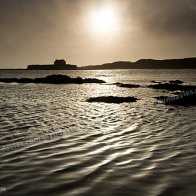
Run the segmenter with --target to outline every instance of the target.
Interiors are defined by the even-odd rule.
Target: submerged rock
[[[105,81],[94,78],[91,78],[83,79],[79,77],[75,78],[72,78],[68,76],[64,75],[49,75],[49,76],[41,78],[37,78],[33,79],[29,78],[0,78],[0,82],[9,83],[37,83],[54,84],[75,84],[92,83],[106,83]]]
[[[83,83],[107,83],[105,81],[93,78],[87,78],[83,80]]]
[[[115,85],[119,86],[117,87],[128,88],[139,88],[140,86],[141,85],[133,84],[127,84],[119,83],[115,83]]]
[[[90,98],[86,101],[89,102],[96,102],[111,103],[118,103],[116,104],[125,103],[135,102],[139,99],[132,97],[120,97],[108,96],[104,96],[102,97],[96,97]]]
[[[184,82],[180,80],[172,80],[168,82],[171,84],[183,84]]]
[[[162,83],[160,81],[156,81],[152,80],[151,83],[159,83],[157,84]]]
[[[179,91],[177,90],[184,91],[189,91],[194,90],[192,91],[196,90],[196,86],[190,85],[184,85],[173,83],[171,83],[171,81],[168,83],[163,83],[153,84],[148,86],[149,88],[158,89],[173,91]]]

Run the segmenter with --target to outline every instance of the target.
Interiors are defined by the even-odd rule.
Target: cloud
[[[128,3],[130,12],[133,16],[136,23],[141,26],[141,28],[155,34],[158,33],[158,34],[179,35],[185,34],[186,35],[194,35],[196,32],[196,0],[163,0],[165,1],[159,0],[141,0],[139,1],[133,0]]]

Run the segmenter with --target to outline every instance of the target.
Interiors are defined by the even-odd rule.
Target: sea
[[[172,95],[167,90],[156,90],[147,87],[154,81],[182,80],[187,84],[196,85],[196,70],[102,70],[54,71],[12,70],[0,70],[0,78],[35,78],[55,74],[64,74],[71,77],[94,78],[104,80],[107,84],[65,84],[61,85],[45,84],[34,84],[0,83],[0,195],[9,196],[107,196],[196,196],[196,106],[187,107],[179,106],[166,106],[157,101],[154,97]],[[129,96],[136,97],[139,101],[132,103],[113,104],[103,103],[88,103],[86,99],[97,96],[120,96],[125,97]],[[113,84],[118,82],[129,84],[140,84],[141,88],[121,88]]]

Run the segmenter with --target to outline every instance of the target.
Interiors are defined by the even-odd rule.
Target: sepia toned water
[[[92,77],[105,80],[108,84],[86,84],[78,85],[74,84],[62,85],[40,84],[10,84],[0,83],[0,195],[65,196],[98,196],[102,195],[113,196],[127,195],[132,196],[196,196],[196,106],[184,107],[180,106],[176,107],[160,105],[154,97],[170,94],[166,91],[150,89],[146,87],[152,80],[165,81],[178,79],[184,81],[188,84],[196,84],[196,70],[134,70],[92,71],[13,71],[0,70],[0,78],[11,77],[41,77],[53,74],[66,74],[72,77],[79,76],[83,78]],[[96,96],[133,96],[139,99],[136,103],[111,104],[99,103],[87,103],[86,99]],[[117,82],[139,84],[143,87],[134,89],[121,88],[110,84]]]

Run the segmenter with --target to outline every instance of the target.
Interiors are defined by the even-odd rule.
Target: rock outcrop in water
[[[182,85],[183,83],[183,81],[177,80],[175,81],[170,81],[166,83],[159,83],[151,85],[148,87],[155,89],[160,89],[165,90],[172,91],[175,96],[169,96],[171,97],[166,96],[154,97],[157,99],[162,103],[166,105],[179,105],[183,106],[196,105],[196,86],[190,85]],[[173,92],[176,91],[178,92]]]
[[[169,83],[172,84],[183,84],[184,82],[180,80],[170,80]]]
[[[170,82],[162,83],[158,83],[147,86],[150,88],[157,89],[159,89],[173,91],[177,91],[177,90],[181,91],[185,91],[196,90],[196,86],[190,85],[181,85],[182,83],[181,84],[177,81],[178,82],[171,81]]]
[[[120,97],[108,96],[105,96],[101,97],[96,97],[90,98],[86,101],[89,102],[97,102],[110,103],[114,103],[118,104],[123,103],[127,103],[136,102],[138,99],[134,97]]]
[[[127,84],[119,83],[115,83],[115,85],[119,86],[117,87],[128,88],[139,88],[140,86],[141,85],[133,84]]]
[[[157,99],[162,103],[166,105],[172,105],[187,106],[196,105],[196,91],[195,93],[193,92],[186,92],[182,93],[177,96],[172,96],[170,97],[166,96],[154,97]]]
[[[21,84],[30,83],[36,83],[53,84],[75,84],[92,83],[105,83],[105,81],[94,78],[89,78],[83,79],[79,77],[75,78],[72,78],[68,76],[64,75],[52,75],[45,77],[41,78],[37,78],[33,79],[29,78],[0,78],[0,82],[9,83],[23,83]]]

